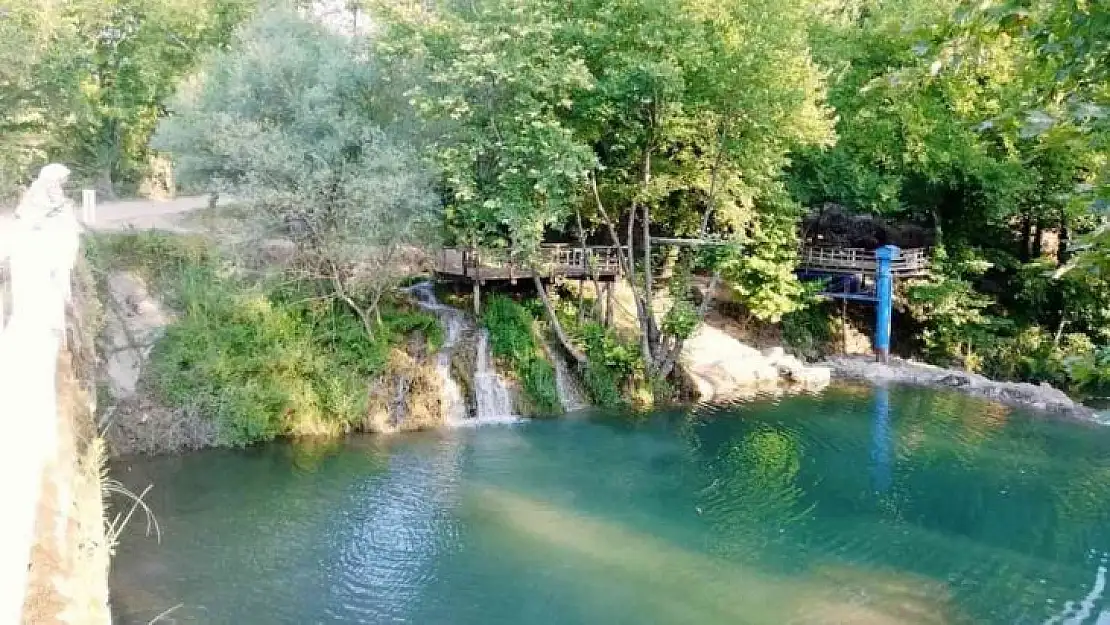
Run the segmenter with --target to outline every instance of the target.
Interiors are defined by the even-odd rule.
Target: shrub
[[[629,401],[625,396],[624,389],[628,388],[634,376],[643,369],[642,363],[638,349],[621,341],[612,331],[597,323],[587,323],[578,331],[585,346],[588,362],[584,372],[583,380],[586,390],[595,404],[602,407],[619,407],[628,405]]]
[[[826,304],[810,304],[785,314],[781,319],[782,337],[784,342],[796,353],[809,358],[819,357],[833,338],[833,318]]]
[[[196,409],[216,421],[222,444],[243,446],[285,435],[342,433],[361,423],[366,411],[368,380],[385,370],[391,347],[416,330],[422,332],[432,348],[442,342],[442,330],[433,315],[396,303],[382,303],[382,329],[369,341],[359,318],[346,306],[324,297],[308,283],[274,285],[250,282],[234,272],[200,242],[168,235],[147,234],[98,237],[90,247],[102,266],[127,267],[140,272],[179,314],[152,352],[148,377],[154,391],[171,407]]]
[[[495,295],[487,299],[482,316],[482,323],[489,334],[491,352],[509,368],[513,371],[520,382],[524,394],[539,413],[555,413],[561,411],[554,370],[550,362],[545,358],[534,329],[533,318],[525,308],[510,298],[500,295]]]

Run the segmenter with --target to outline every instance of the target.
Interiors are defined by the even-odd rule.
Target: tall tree
[[[0,0],[0,34],[13,53],[5,56],[4,96],[0,97],[0,122],[13,130],[22,160],[6,169],[12,178],[26,178],[28,164],[48,159],[70,161],[79,177],[92,181],[105,193],[114,193],[117,183],[137,184],[149,173],[151,153],[147,142],[177,85],[207,51],[224,46],[236,27],[258,4],[252,0]]]
[[[487,0],[463,3],[413,3],[379,8],[387,26],[381,50],[424,62],[429,84],[414,91],[414,100],[424,114],[461,122],[436,152],[445,170],[451,221],[466,244],[501,244],[525,255],[535,250],[546,228],[563,226],[577,207],[622,248],[623,272],[635,296],[641,332],[641,354],[650,376],[669,376],[684,339],[694,330],[705,310],[692,307],[689,289],[679,289],[670,311],[657,311],[656,251],[651,239],[662,234],[740,239],[748,234],[755,212],[787,203],[779,175],[791,146],[831,140],[830,114],[821,104],[823,91],[819,74],[807,55],[803,2],[661,0],[569,3]],[[685,262],[681,284],[688,284],[693,262]]]
[[[208,59],[201,79],[184,90],[155,137],[155,146],[174,155],[184,181],[205,183],[234,196],[249,206],[249,222],[258,238],[286,237],[297,245],[293,276],[326,285],[330,294],[357,312],[371,338],[380,319],[378,306],[384,292],[399,280],[397,258],[405,246],[426,242],[438,226],[439,206],[426,172],[403,137],[396,134],[378,104],[385,89],[379,79],[374,60],[354,42],[292,11],[272,10],[242,30],[231,48]]]

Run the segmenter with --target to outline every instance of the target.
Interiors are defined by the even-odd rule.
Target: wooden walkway
[[[877,267],[875,251],[862,248],[845,248],[821,246],[806,246],[801,251],[798,269],[805,272],[835,274],[874,274]],[[928,250],[924,248],[901,249],[901,255],[892,261],[891,268],[895,278],[919,277],[927,275],[930,263]]]
[[[444,248],[435,258],[435,271],[441,278],[476,282],[530,280],[535,274],[544,279],[559,277],[594,277],[602,281],[611,281],[620,273],[619,249],[614,246],[579,246],[551,244],[541,246],[539,258],[535,263],[524,264],[507,250],[500,250],[465,248]]]
[[[526,264],[508,250],[465,248],[444,248],[435,256],[435,271],[439,277],[450,280],[473,282],[530,280],[535,273],[544,280],[558,277],[583,278],[595,277],[602,281],[613,281],[620,273],[620,249],[614,246],[579,246],[559,244],[541,245],[538,261]],[[798,267],[799,272],[815,274],[873,276],[877,266],[874,251],[861,248],[846,248],[809,246],[801,249]],[[929,251],[923,248],[903,249],[901,255],[892,261],[892,272],[896,278],[918,277],[927,275],[929,267]]]

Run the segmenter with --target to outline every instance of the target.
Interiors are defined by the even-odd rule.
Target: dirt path
[[[117,231],[131,228],[143,230],[154,229],[181,232],[189,230],[181,224],[182,217],[195,210],[206,208],[209,202],[209,196],[189,196],[168,200],[133,200],[110,202],[105,202],[98,204],[92,229],[100,231]],[[227,204],[226,199],[218,204],[222,206]]]
[[[110,232],[130,229],[145,230],[154,229],[181,233],[195,230],[182,223],[184,217],[191,213],[208,207],[209,196],[188,196],[169,200],[129,200],[98,203],[95,218],[90,228],[96,231]],[[10,211],[0,211],[0,252],[4,248],[8,237],[14,233],[15,219]],[[226,206],[230,203],[226,199],[220,201],[218,206]],[[80,206],[75,208],[80,214]]]

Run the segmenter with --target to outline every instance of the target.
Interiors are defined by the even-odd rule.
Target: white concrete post
[[[82,223],[89,226],[95,222],[96,200],[96,191],[87,189],[82,191]]]

